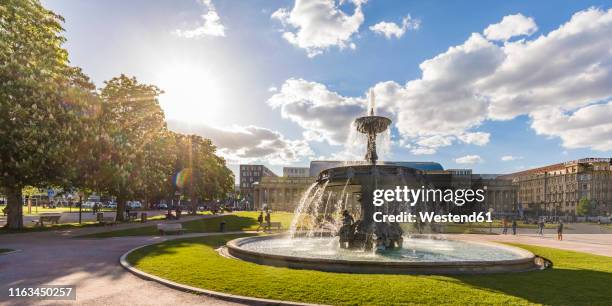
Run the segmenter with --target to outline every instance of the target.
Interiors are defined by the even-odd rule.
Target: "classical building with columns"
[[[315,181],[315,177],[264,177],[258,182],[253,185],[254,187],[253,195],[254,207],[256,210],[260,210],[266,207],[274,211],[294,211],[302,195]]]

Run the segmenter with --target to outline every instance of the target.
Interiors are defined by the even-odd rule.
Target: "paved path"
[[[6,293],[8,287],[26,287],[44,284],[65,285],[77,285],[77,304],[94,305],[237,305],[209,297],[196,295],[175,290],[154,282],[143,280],[126,271],[117,262],[121,255],[134,247],[176,238],[183,238],[202,234],[156,237],[123,237],[104,239],[93,239],[71,238],[72,236],[91,232],[96,229],[79,229],[81,230],[4,235],[0,235],[0,247],[5,248],[18,249],[18,252],[0,256],[0,305],[25,305],[74,304],[74,301],[50,301],[14,299],[8,300]]]
[[[231,303],[204,296],[200,296],[171,289],[157,283],[141,279],[124,270],[118,263],[118,258],[128,250],[138,246],[172,239],[216,234],[193,234],[177,236],[153,237],[120,237],[104,239],[85,239],[72,237],[79,235],[130,227],[144,226],[136,223],[117,226],[113,228],[96,227],[71,230],[22,234],[0,235],[0,247],[21,250],[18,252],[0,256],[0,305],[35,305],[58,304],[58,301],[24,300],[7,300],[6,293],[8,287],[25,287],[46,284],[77,286],[77,304],[127,305],[232,305]],[[546,246],[555,248],[580,251],[612,257],[612,234],[568,234],[565,241],[553,240],[553,234],[549,234],[544,238],[539,237],[527,230],[517,236],[507,235],[454,235],[455,237],[490,241],[511,242]],[[214,216],[199,216],[189,218],[211,218]],[[64,304],[74,304],[74,301],[60,301]],[[151,225],[158,222],[151,222],[143,225]]]
[[[477,235],[471,234],[455,235],[459,238],[466,239],[472,239],[497,242],[507,242],[534,245],[588,253],[599,255],[612,257],[612,234],[568,234],[564,235],[564,240],[560,241],[556,239],[556,233],[554,234],[547,234],[543,237],[533,234],[520,234],[516,236],[512,235]]]

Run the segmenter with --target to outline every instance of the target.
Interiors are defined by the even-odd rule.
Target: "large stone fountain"
[[[241,238],[230,241],[222,251],[224,255],[266,265],[339,272],[364,273],[414,273],[437,274],[517,272],[542,268],[544,262],[529,251],[502,245],[453,239],[434,235],[427,236],[415,234],[406,236],[398,223],[374,222],[374,213],[393,214],[409,211],[436,211],[440,203],[421,203],[413,208],[403,202],[387,202],[380,206],[373,205],[373,192],[377,189],[392,189],[398,186],[417,188],[446,185],[443,181],[433,176],[426,177],[422,171],[412,168],[378,161],[377,146],[377,136],[387,131],[391,123],[389,118],[375,115],[374,96],[371,92],[367,116],[357,118],[354,123],[355,130],[366,138],[366,148],[365,161],[327,169],[320,172],[315,183],[307,189],[299,202],[288,234]]]

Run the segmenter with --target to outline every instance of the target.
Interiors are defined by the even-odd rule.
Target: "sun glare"
[[[166,118],[192,123],[207,123],[211,121],[215,121],[213,114],[219,114],[223,99],[222,90],[216,79],[214,74],[207,68],[192,64],[183,62],[179,63],[170,63],[162,67],[157,77],[156,84],[165,92],[160,98],[160,103],[166,114]]]

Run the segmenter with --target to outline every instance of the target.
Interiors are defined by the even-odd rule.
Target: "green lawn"
[[[65,230],[82,228],[87,227],[104,226],[95,221],[89,221],[87,222],[82,222],[81,224],[77,223],[70,223],[50,224],[43,227],[37,226],[28,226],[21,230],[13,230],[2,228],[0,228],[0,235],[4,234],[25,233],[37,232],[59,230]]]
[[[612,300],[612,258],[549,248],[521,245],[516,245],[554,261],[554,269],[523,273],[484,275],[444,276],[355,274],[333,273],[272,267],[222,257],[214,250],[227,241],[245,235],[226,235],[175,240],[142,248],[129,255],[128,261],[143,271],[181,283],[197,287],[234,294],[264,298],[326,304],[378,304],[382,305],[416,303],[421,304],[516,304],[591,305],[609,305]]]
[[[0,248],[0,254],[2,254],[14,251],[13,249]]]
[[[259,212],[235,212],[230,215],[226,215],[214,218],[204,219],[182,222],[183,228],[185,228],[187,233],[214,232],[218,232],[220,222],[226,222],[225,231],[234,231],[255,230],[258,226],[257,219]],[[102,238],[128,236],[158,235],[156,224],[151,226],[129,229],[106,232],[81,236],[84,238]],[[288,228],[293,217],[293,213],[279,212],[271,213],[271,222],[281,222],[284,229]]]

